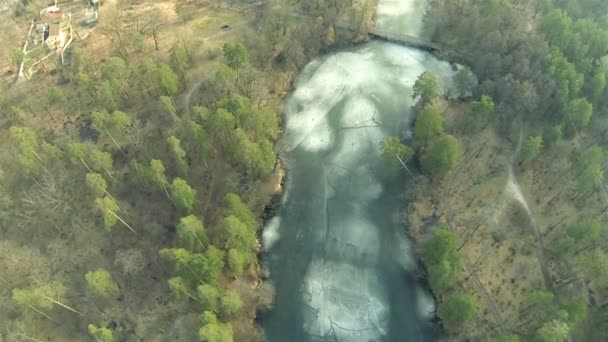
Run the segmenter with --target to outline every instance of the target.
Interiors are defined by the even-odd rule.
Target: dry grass
[[[494,328],[504,323],[503,329],[514,328],[518,323],[518,315],[531,291],[542,286],[542,279],[536,256],[533,252],[534,242],[531,228],[525,223],[512,218],[514,202],[505,192],[511,153],[511,144],[498,138],[494,132],[487,130],[464,137],[465,153],[463,161],[456,169],[434,185],[432,196],[420,192],[410,204],[408,210],[409,227],[412,235],[419,242],[427,239],[434,225],[448,226],[458,234],[463,245],[461,250],[472,267],[470,269],[479,278],[479,283],[464,269],[458,282],[460,287],[475,298],[478,306],[478,316],[458,338],[488,339],[495,334]],[[459,104],[446,114],[448,126],[461,120],[467,109]],[[492,310],[492,305],[483,294],[484,290],[497,309],[497,313]]]

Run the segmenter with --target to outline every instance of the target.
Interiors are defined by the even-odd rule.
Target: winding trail
[[[537,221],[531,210],[530,206],[523,193],[514,175],[514,166],[520,153],[523,139],[523,129],[520,129],[520,135],[518,144],[511,163],[509,167],[509,180],[505,191],[512,196],[514,200],[521,204],[528,214],[535,238],[536,251],[545,287],[551,292],[552,292],[557,303],[559,304],[559,299],[557,291],[555,289],[547,264],[546,256],[544,251],[543,236],[541,232]]]

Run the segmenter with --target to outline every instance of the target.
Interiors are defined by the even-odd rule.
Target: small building
[[[52,50],[56,50],[61,49],[65,45],[66,37],[63,29],[60,24],[51,24],[47,26],[44,34],[45,40],[46,45],[47,44],[48,48]]]
[[[96,11],[94,11],[90,13],[87,13],[84,17],[81,22],[81,25],[84,26],[90,27],[96,25],[98,20],[98,12]]]

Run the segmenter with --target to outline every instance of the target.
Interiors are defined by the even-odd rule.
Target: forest
[[[281,131],[279,107],[298,69],[322,50],[354,39],[354,34],[336,35],[335,20],[363,21],[365,11],[343,0],[325,3],[265,1],[253,8],[248,1],[165,1],[156,8],[144,0],[102,4],[98,26],[89,39],[78,41],[66,56],[68,63],[50,62],[43,73],[18,83],[0,83],[0,301],[0,340],[13,341],[193,341],[255,341],[264,338],[254,321],[256,312],[272,306],[273,286],[261,280],[257,236],[264,208],[280,184],[280,167],[274,145]],[[35,18],[44,1],[19,1],[11,9],[11,23],[18,25]],[[18,51],[20,42],[9,38],[1,40],[4,51]],[[221,19],[236,22],[233,32],[218,34]],[[301,21],[288,15],[296,10],[314,19]],[[6,58],[17,67],[23,59],[18,53]]]
[[[367,39],[365,33],[373,21],[373,6],[361,1],[252,1],[171,0],[156,2],[137,0],[102,3],[99,22],[89,38],[77,40],[66,56],[67,63],[51,59],[33,78],[16,83],[0,81],[0,301],[0,341],[262,341],[264,335],[255,322],[256,313],[271,308],[274,292],[259,263],[259,234],[265,208],[281,186],[280,150],[274,148],[282,131],[281,102],[291,89],[297,74],[311,59],[327,51]],[[413,88],[415,119],[410,140],[391,135],[378,143],[387,162],[413,177],[405,191],[407,223],[426,268],[426,277],[439,304],[437,314],[446,340],[537,341],[604,341],[608,339],[608,237],[605,227],[608,199],[604,172],[608,159],[608,2],[595,0],[433,0],[424,20],[430,39],[442,47],[439,58],[460,64],[451,93],[442,92],[437,77],[428,71],[420,75]],[[0,24],[0,61],[16,71],[24,60],[19,36],[47,1],[12,1]]]
[[[448,340],[545,341],[606,341],[608,329],[608,236],[605,228],[608,206],[604,176],[607,143],[608,3],[603,1],[545,0],[533,1],[505,0],[437,1],[426,16],[427,29],[433,41],[442,46],[442,57],[463,65],[453,78],[454,90],[450,93],[440,93],[436,77],[429,73],[422,74],[414,87],[417,117],[413,129],[415,144],[410,148],[395,138],[385,138],[381,145],[389,160],[396,155],[401,162],[414,157],[424,174],[420,187],[408,195],[414,201],[409,206],[410,224],[428,273],[429,282],[439,302],[438,314]]]

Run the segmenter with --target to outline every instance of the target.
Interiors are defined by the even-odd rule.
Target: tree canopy
[[[476,305],[471,297],[463,294],[459,294],[450,298],[441,305],[439,311],[439,315],[448,325],[461,326],[475,317],[476,311]]]
[[[433,138],[443,133],[444,131],[444,125],[445,119],[442,114],[436,107],[430,106],[425,108],[419,113],[415,123],[414,133],[416,140],[420,142],[425,144]]]
[[[441,175],[455,167],[460,160],[463,154],[461,142],[453,135],[444,134],[433,141],[428,149],[424,154],[421,161],[422,163],[422,167],[428,172],[434,175]]]
[[[94,271],[87,272],[85,275],[85,279],[87,284],[88,289],[97,296],[109,298],[116,297],[121,293],[116,282],[108,271],[100,268]]]
[[[431,103],[439,96],[439,85],[436,76],[432,73],[428,71],[424,71],[418,78],[413,87],[413,99],[419,98],[419,101],[424,105]]]

